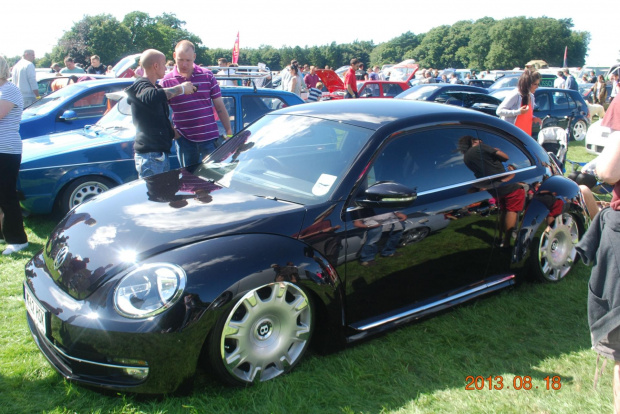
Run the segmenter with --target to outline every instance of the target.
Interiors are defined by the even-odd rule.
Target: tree
[[[72,56],[77,63],[88,65],[90,56],[96,54],[100,56],[103,63],[115,62],[127,54],[131,40],[131,33],[128,28],[111,15],[103,14],[94,16],[86,16],[80,21],[74,24],[70,31],[65,32],[51,53],[51,61],[62,62],[66,56]]]

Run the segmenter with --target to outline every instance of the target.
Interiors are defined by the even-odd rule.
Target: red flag
[[[568,67],[567,62],[567,47],[566,45],[565,50],[563,63],[563,67],[566,68]]]
[[[232,63],[238,64],[239,52],[239,33],[238,31],[235,43],[233,48],[232,55]]]

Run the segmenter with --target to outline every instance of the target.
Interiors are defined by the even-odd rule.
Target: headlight
[[[154,263],[141,266],[124,277],[120,282],[115,290],[114,299],[116,309],[121,315],[131,318],[146,318],[162,312],[176,303],[184,291],[186,280],[186,276],[183,269],[175,265],[167,263]]]

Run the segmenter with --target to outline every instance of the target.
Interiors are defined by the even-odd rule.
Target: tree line
[[[568,66],[584,66],[590,38],[589,32],[574,31],[572,19],[528,18],[522,16],[496,20],[487,16],[475,21],[463,20],[451,25],[437,26],[426,33],[415,34],[410,31],[386,42],[376,45],[371,41],[356,41],[346,44],[333,43],[320,46],[301,46],[275,48],[264,44],[256,48],[240,48],[239,65],[255,65],[261,61],[273,70],[279,70],[289,64],[292,59],[322,68],[327,65],[334,67],[345,65],[355,56],[368,66],[399,62],[405,59],[415,59],[422,67],[445,68],[449,67],[481,70],[522,68],[526,62],[533,59],[544,59],[551,66],[562,66],[565,47],[568,47]],[[72,56],[77,63],[88,65],[90,56],[97,53],[104,64],[113,64],[125,56],[151,48],[160,49],[170,60],[176,43],[183,39],[188,39],[196,45],[197,63],[207,65],[216,65],[219,57],[232,58],[232,49],[208,48],[199,37],[184,28],[185,22],[177,18],[175,14],[167,13],[154,17],[144,12],[135,11],[126,15],[121,22],[110,14],[86,16],[61,37],[52,51],[36,61],[38,67],[49,67],[53,61],[61,63],[66,56]],[[10,65],[20,57],[8,58]]]

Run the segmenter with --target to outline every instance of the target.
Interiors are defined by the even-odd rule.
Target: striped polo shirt
[[[197,92],[189,95],[180,95],[173,98],[169,102],[173,112],[172,117],[175,128],[188,140],[196,142],[202,142],[219,138],[219,133],[214,112],[213,99],[221,98],[221,90],[212,72],[194,64],[192,77],[188,80],[197,88]],[[180,74],[175,64],[175,68],[162,79],[161,84],[164,88],[174,87],[186,81],[185,77]]]
[[[13,103],[14,105],[7,115],[0,119],[0,153],[7,154],[22,154],[22,143],[19,130],[23,107],[23,100],[21,92],[17,86],[7,81],[4,85],[0,86],[0,100],[4,100]]]

